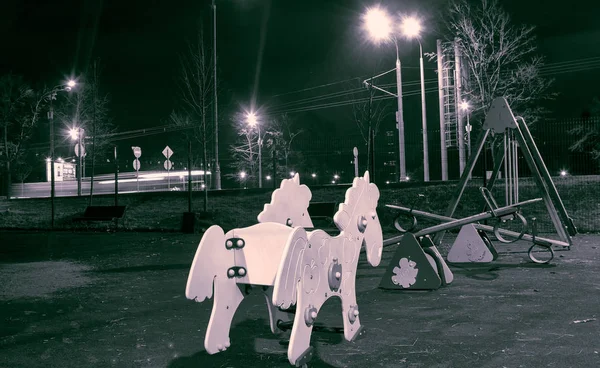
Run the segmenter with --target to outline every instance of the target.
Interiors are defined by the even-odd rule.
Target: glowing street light
[[[72,128],[69,130],[69,134],[72,140],[77,140],[79,136],[79,130],[76,128]]]
[[[567,171],[565,170],[561,170],[560,172],[560,176],[565,177],[567,175]]]
[[[335,174],[334,177],[335,180],[338,180],[339,179],[339,175]]]
[[[290,171],[290,176],[293,177],[296,173],[294,171]]]
[[[392,33],[392,29],[390,16],[388,14],[385,10],[378,7],[375,7],[368,9],[363,18],[363,26],[367,31],[371,40],[377,43],[387,41]]]
[[[259,188],[262,188],[262,141],[260,129],[260,125],[258,122],[258,118],[254,112],[250,112],[246,114],[246,122],[252,127],[256,127],[258,132],[258,144],[259,174]]]
[[[266,178],[266,180],[271,180],[271,176],[269,175],[267,175]]]
[[[372,92],[373,87],[397,98],[398,109],[397,113],[398,131],[398,140],[399,166],[398,181],[403,180],[406,175],[404,128],[402,94],[401,71],[401,65],[399,56],[397,39],[392,20],[386,11],[379,7],[374,7],[367,10],[363,17],[363,28],[367,30],[370,39],[377,44],[381,43],[388,40],[392,40],[396,48],[396,79],[397,93],[393,94],[373,85],[373,79],[388,73],[387,72],[363,81]],[[368,139],[372,139],[370,131]],[[371,166],[370,170],[375,170]]]
[[[241,171],[239,175],[241,179],[245,179],[247,175],[245,171]]]
[[[311,174],[312,178],[316,178],[317,175],[314,173]]]
[[[467,123],[465,127],[465,128],[467,135],[467,139],[468,157],[471,157],[471,138],[470,134],[472,129],[472,127],[469,120],[470,118],[470,106],[469,102],[465,101],[462,101],[459,106],[461,110],[465,111],[467,119]]]
[[[403,35],[409,38],[418,38],[422,29],[420,21],[414,17],[405,17],[400,25],[400,28]]]
[[[42,99],[49,99],[49,108],[48,115],[50,135],[50,156],[51,166],[50,170],[51,180],[51,191],[50,195],[51,199],[51,227],[54,228],[55,216],[55,151],[54,122],[53,115],[54,111],[53,106],[53,101],[56,97],[57,93],[63,91],[71,91],[76,86],[76,82],[74,80],[70,80],[65,84],[61,84],[54,87],[42,96]]]

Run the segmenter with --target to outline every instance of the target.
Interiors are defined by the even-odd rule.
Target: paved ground
[[[286,348],[281,342],[285,336],[273,336],[268,329],[266,309],[261,294],[252,295],[245,300],[234,320],[231,349],[212,356],[204,353],[203,340],[212,302],[195,303],[185,299],[184,291],[188,270],[199,239],[197,235],[142,233],[34,233],[2,232],[0,238],[0,367],[287,367]],[[346,342],[341,335],[330,332],[314,332],[312,342],[317,354],[310,367],[599,367],[600,361],[600,236],[578,235],[573,250],[559,252],[550,266],[533,265],[526,260],[525,246],[497,246],[502,256],[493,264],[469,268],[452,267],[456,279],[449,287],[427,292],[386,291],[376,288],[395,247],[386,248],[381,266],[373,270],[363,259],[359,266],[357,286],[361,317],[368,335],[353,343]],[[320,314],[318,322],[332,326],[342,326],[339,301],[329,300]]]

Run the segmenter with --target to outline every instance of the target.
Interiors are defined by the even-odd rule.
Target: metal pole
[[[118,170],[117,151],[117,146],[114,146],[114,154],[115,168],[115,172],[114,173],[115,177],[114,200],[114,205],[117,206],[118,206]]]
[[[398,130],[399,154],[399,174],[398,181],[403,181],[406,177],[405,152],[404,129],[402,95],[401,72],[401,63],[397,52],[396,69],[397,95],[398,110],[397,113]]]
[[[83,154],[82,143],[82,129],[78,127],[78,166],[77,170],[78,178],[78,189],[77,187],[78,192],[78,196],[82,196],[82,158]]]
[[[191,163],[192,151],[192,144],[190,139],[188,142],[188,212],[192,213],[192,170],[191,166],[192,162]],[[207,190],[206,183],[205,184],[205,191]],[[203,169],[206,170],[206,167]]]
[[[213,68],[213,78],[214,86],[213,84],[214,107],[214,124],[215,146],[215,188],[220,191],[221,187],[221,174],[219,162],[219,157],[218,150],[219,152],[218,141],[218,114],[217,91],[217,27],[216,23],[217,19],[216,14],[216,7],[215,0],[212,0],[213,16],[213,61],[214,59]]]
[[[355,177],[357,177],[359,176],[358,159],[358,151],[357,147],[354,147],[353,150],[353,155],[354,159],[353,164],[354,162],[354,167]]]
[[[455,60],[455,98],[457,117],[457,135],[459,155],[459,167],[460,175],[462,175],[466,165],[464,135],[463,112],[459,105],[462,103],[461,93],[462,95],[461,59],[460,49],[457,42],[454,42]]]
[[[425,88],[424,77],[424,71],[423,52],[421,44],[419,40],[420,52],[420,67],[421,89],[422,120],[423,149],[423,158],[424,180],[426,182],[430,181],[429,168],[428,143],[426,111]]]
[[[257,123],[258,133],[258,149],[259,169],[259,188],[262,188],[262,140],[260,131],[260,127]]]
[[[54,226],[55,220],[55,158],[54,135],[53,108],[53,102],[54,96],[56,92],[52,92],[50,96],[50,109],[48,117],[50,122],[50,148],[51,170],[51,228],[55,227]]]
[[[440,138],[441,160],[441,181],[448,181],[448,171],[447,150],[445,138],[445,126],[444,91],[443,64],[443,53],[441,41],[439,38],[436,42],[437,48],[437,58],[438,80],[439,102],[440,128]]]
[[[467,119],[466,132],[467,130],[467,139],[468,147],[467,145],[468,151],[468,158],[472,157],[471,156],[471,133],[472,127],[471,127],[469,119],[470,119],[470,113],[467,109],[466,115]]]

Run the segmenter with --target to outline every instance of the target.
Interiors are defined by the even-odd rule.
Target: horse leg
[[[272,333],[276,333],[285,331],[278,327],[278,322],[291,322],[294,318],[294,313],[289,312],[280,310],[277,306],[273,305],[272,299],[273,291],[273,287],[268,287],[264,292],[264,294],[269,314],[270,326]]]
[[[299,292],[296,308],[296,312],[288,349],[288,359],[291,364],[298,366],[305,364],[312,358],[313,349],[310,345],[310,341],[315,319],[320,309],[327,298],[325,297],[320,301],[316,297],[315,293],[307,294],[303,292]]]
[[[204,344],[206,351],[210,354],[214,354],[227,349],[230,345],[230,341],[229,334],[233,317],[244,296],[238,287],[235,280],[217,276],[214,280],[214,302],[208,326]]]
[[[342,315],[344,326],[344,336],[347,341],[353,341],[361,334],[362,328],[359,317],[358,307],[356,301],[355,276],[356,276],[354,272],[349,272],[344,274],[345,279],[342,287],[340,296],[342,303]]]

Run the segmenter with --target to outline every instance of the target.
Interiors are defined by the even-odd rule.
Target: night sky
[[[12,72],[23,75],[35,86],[58,84],[62,78],[81,73],[90,60],[100,58],[104,68],[101,82],[104,90],[111,95],[111,114],[120,131],[164,125],[177,100],[178,57],[185,50],[186,40],[193,39],[198,22],[204,22],[209,43],[212,15],[209,1],[90,0],[32,1],[1,0],[0,5],[0,31],[4,35],[0,69],[0,73]],[[366,7],[376,3],[371,1],[323,1],[217,0],[218,16],[218,49],[220,88],[219,108],[225,122],[244,105],[248,105],[255,89],[257,104],[267,106],[273,111],[286,111],[276,105],[298,98],[306,98],[342,90],[348,86],[341,84],[273,98],[271,96],[347,79],[394,68],[394,46],[373,46],[366,41],[361,32],[361,15]],[[596,19],[600,11],[600,3],[587,1],[585,7],[562,2],[537,0],[519,1],[501,1],[515,21],[536,25],[540,50],[547,58],[549,76],[556,78],[555,89],[560,95],[555,107],[557,116],[578,117],[593,97],[599,95],[600,59],[585,64],[587,69],[573,69],[575,64],[555,64],[600,56],[600,24]],[[381,2],[390,10],[416,14],[424,18],[426,30],[423,36],[424,52],[435,51],[435,39],[441,37],[437,18],[445,1],[437,0]],[[316,110],[295,115],[296,119],[318,123],[320,127],[352,126],[348,107]],[[418,44],[404,41],[400,44],[404,84],[418,82]],[[420,96],[405,97],[406,122],[420,119]],[[427,93],[429,119],[437,124],[437,92]],[[426,79],[436,79],[435,62],[426,62]],[[405,91],[418,91],[419,85],[405,86]]]

